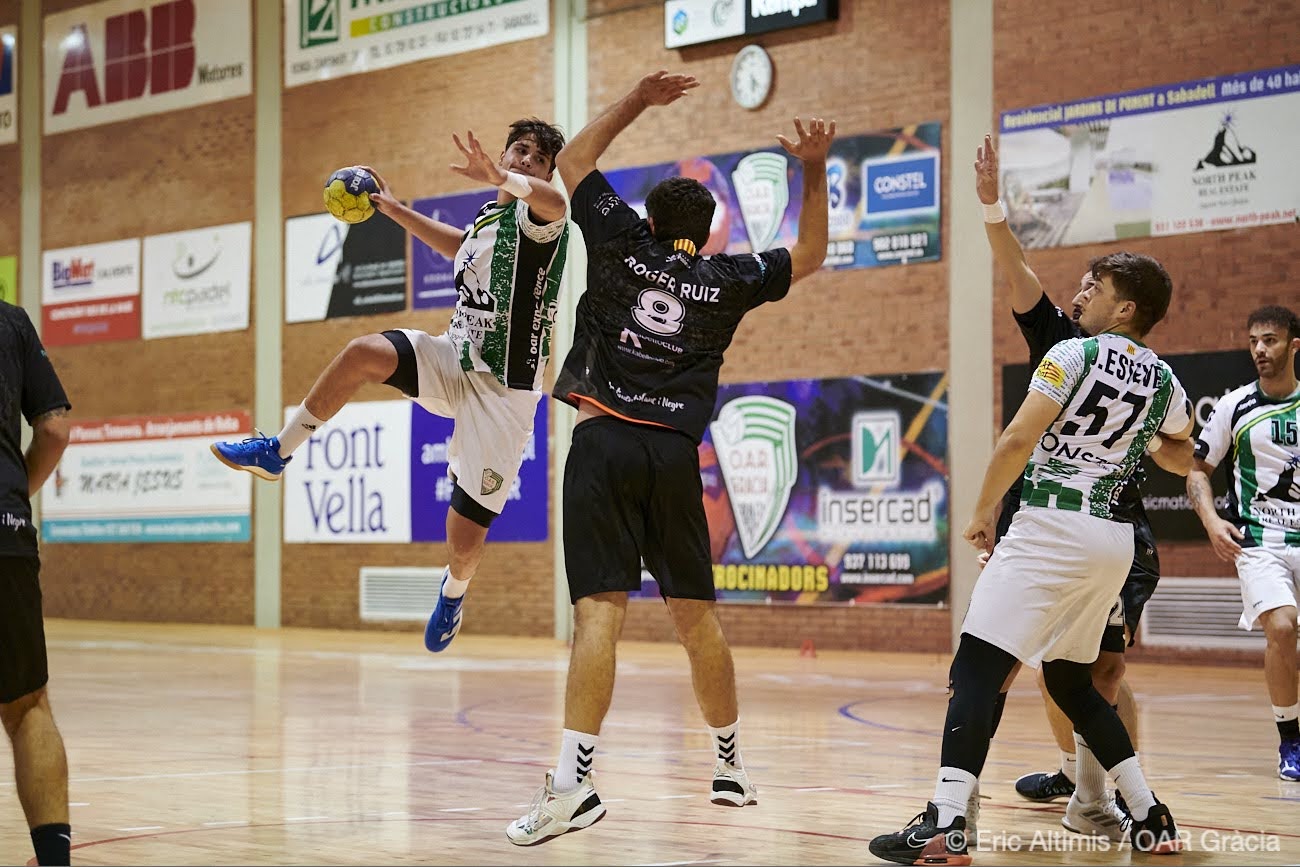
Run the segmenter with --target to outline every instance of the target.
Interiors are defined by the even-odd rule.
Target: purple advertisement
[[[454,420],[431,414],[412,401],[410,474],[411,542],[441,542],[446,540],[445,524],[454,485],[448,475],[448,455]],[[504,512],[493,522],[488,539],[493,542],[526,542],[545,541],[548,537],[549,507],[548,460],[547,454],[549,398],[544,397],[538,404],[532,436],[526,445],[520,472],[511,488]]]
[[[940,260],[940,123],[925,123],[902,128],[836,138],[827,161],[829,236],[825,268],[844,269]],[[678,175],[697,179],[711,191],[718,204],[709,241],[702,254],[759,252],[793,244],[797,234],[803,178],[801,164],[777,145],[767,149],[690,158],[681,161],[607,171],[608,180],[630,206],[644,214],[644,201],[650,190],[663,179]]]
[[[418,309],[454,306],[458,298],[458,291],[454,284],[453,262],[435,251],[419,240],[412,237],[413,308]],[[417,199],[412,203],[412,208],[419,213],[448,224],[469,229],[482,205],[496,197],[492,189],[483,189],[477,191],[446,196]],[[494,535],[497,523],[493,524]]]

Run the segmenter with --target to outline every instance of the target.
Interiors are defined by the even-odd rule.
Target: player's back
[[[1136,467],[1150,440],[1158,433],[1184,430],[1188,419],[1186,395],[1167,364],[1145,345],[1122,334],[1104,333],[1099,336],[1067,340],[1050,349],[1035,372],[1031,386],[1062,405],[1061,413],[1041,438],[1026,469],[1022,501],[1027,505],[1086,512],[1100,518],[1113,518],[1112,507],[1121,487]]]

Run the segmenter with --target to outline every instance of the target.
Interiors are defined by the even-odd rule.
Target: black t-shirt
[[[572,217],[584,233],[588,254],[588,287],[578,302],[574,343],[559,374],[554,391],[555,397],[577,407],[579,397],[591,398],[605,408],[630,419],[666,425],[700,441],[713,414],[722,359],[744,314],[761,304],[785,297],[792,282],[790,252],[783,247],[758,254],[698,256],[654,238],[647,223],[618,196],[601,172],[593,170],[574,190],[571,201]]]
[[[1044,292],[1034,307],[1024,313],[1012,312],[1029,349],[1031,367],[1036,367],[1052,347],[1065,340],[1084,336],[1082,329],[1062,310],[1054,305]],[[1112,513],[1116,520],[1132,523],[1146,523],[1139,485],[1146,475],[1139,464],[1122,488]],[[1019,507],[1023,478],[1017,478],[1004,498],[1003,510],[1013,512]]]
[[[66,395],[25,310],[0,301],[0,412],[4,421],[0,428],[0,556],[28,556],[37,554],[37,535],[32,523],[26,464],[21,444],[21,427],[20,414],[30,422],[42,414],[58,408],[70,408]]]

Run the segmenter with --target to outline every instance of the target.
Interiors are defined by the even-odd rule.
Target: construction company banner
[[[251,270],[251,222],[243,222],[203,229],[145,237],[143,244],[142,332],[145,339],[240,330],[248,328]]]
[[[296,450],[284,473],[284,541],[300,543],[398,543],[446,541],[445,523],[454,485],[446,472],[453,420],[431,414],[410,400],[350,403]],[[547,478],[547,399],[541,400],[532,437],[526,446],[521,471],[510,491],[507,506],[491,528],[492,541],[543,541],[548,537],[549,489]],[[286,420],[298,407],[285,407]]]
[[[330,318],[399,312],[406,309],[406,233],[396,222],[377,212],[363,223],[346,224],[325,213],[289,218],[285,224],[285,318],[288,323],[322,320]]]
[[[948,410],[946,400],[947,376],[933,373],[721,385],[714,419],[699,450],[716,590],[720,601],[771,603],[939,603],[947,600],[949,579],[949,515],[947,469]],[[642,596],[657,596],[654,581],[643,572]]]
[[[284,0],[285,60],[285,87],[351,75],[546,35],[549,27],[549,0],[381,0],[359,2],[355,0]]]
[[[14,305],[18,305],[17,290],[17,260],[15,256],[2,256],[0,260],[0,300]]]
[[[250,3],[240,0],[109,0],[44,17],[44,133],[51,134],[250,95],[252,83]]]
[[[455,284],[454,263],[422,242],[412,236],[412,306],[416,309],[455,306],[460,292]],[[411,204],[414,210],[433,219],[458,227],[471,228],[479,210],[485,203],[495,200],[496,190],[483,189],[478,191],[439,197],[417,199]]]
[[[793,28],[836,19],[838,14],[838,0],[666,0],[664,7],[664,47],[671,49],[720,40],[742,35],[752,35]]]
[[[1294,222],[1300,207],[1300,168],[1294,157],[1300,150],[1300,63],[1282,67],[1153,87],[1065,103],[1043,105],[1002,113],[1000,138],[1002,189],[1013,231],[1026,247],[1049,247]]]
[[[1247,349],[1160,356],[1167,362],[1184,387],[1194,407],[1195,430],[1193,436],[1198,436],[1210,417],[1218,400],[1230,391],[1259,378]],[[1148,457],[1143,458],[1141,467],[1144,473],[1141,485],[1144,506],[1157,541],[1206,541],[1205,531],[1186,494],[1185,478],[1163,471]],[[1018,409],[1027,391],[1032,369],[1026,364],[1003,366],[1003,420],[1006,425]],[[1228,506],[1226,472],[1224,467],[1218,467],[1212,479],[1216,503],[1221,514],[1226,516]]]
[[[829,197],[829,240],[824,268],[843,269],[939,260],[940,256],[940,124],[936,122],[836,139],[831,148],[826,173]],[[775,247],[792,246],[796,238],[803,180],[801,163],[779,148],[707,156],[607,172],[608,181],[628,204],[644,216],[646,196],[657,183],[672,176],[692,177],[705,185],[718,203],[711,234],[702,254],[761,252]]]
[[[69,444],[57,468],[42,489],[41,533],[44,542],[246,542],[250,540],[251,474],[231,470],[213,457],[209,447],[214,440],[244,438],[251,430],[250,415],[244,411],[197,413],[73,422]]]
[[[18,67],[16,52],[17,42],[17,28],[13,26],[0,27],[0,145],[17,142],[17,109]]]
[[[42,297],[42,341],[47,346],[73,345],[139,338],[141,333],[140,294],[140,240],[135,238],[43,252]]]

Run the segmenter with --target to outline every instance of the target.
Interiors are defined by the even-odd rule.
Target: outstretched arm
[[[556,158],[556,163],[566,188],[572,192],[582,180],[596,168],[596,163],[614,139],[649,106],[666,105],[684,96],[700,83],[692,76],[660,70],[645,76],[622,98],[607,108],[569,141]]]
[[[986,234],[997,266],[1008,275],[1011,287],[1011,302],[1014,313],[1025,313],[1033,309],[1043,294],[1042,286],[1036,275],[1029,267],[1020,244],[1004,217],[996,222],[985,222]],[[990,135],[985,135],[982,148],[978,148],[975,164],[977,196],[984,205],[995,205],[1000,201],[999,184],[999,160]]]
[[[801,161],[803,168],[803,187],[797,239],[791,250],[791,281],[797,281],[817,271],[825,260],[828,238],[828,198],[826,176],[826,160],[835,132],[835,120],[828,122],[818,118],[811,118],[807,130],[797,116],[794,120],[797,138],[794,142],[782,135],[776,137],[786,151]]]
[[[464,234],[463,229],[431,218],[417,212],[394,197],[387,183],[379,173],[371,167],[363,165],[359,167],[371,173],[380,189],[380,193],[370,194],[370,200],[377,210],[394,220],[408,232],[448,259],[454,259]]]

